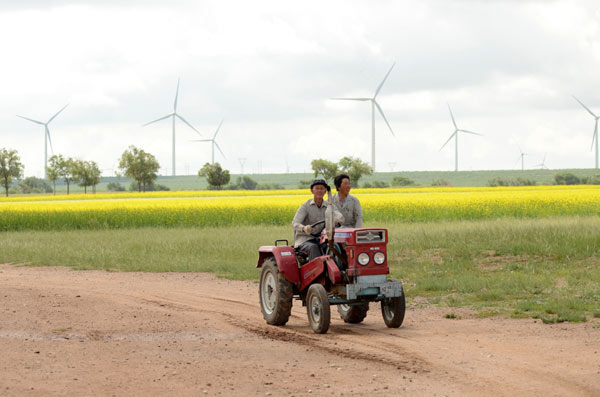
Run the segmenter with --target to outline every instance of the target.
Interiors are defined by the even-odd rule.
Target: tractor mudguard
[[[316,279],[323,274],[325,267],[325,263],[329,256],[322,256],[316,258],[304,265],[300,268],[300,272],[301,284],[299,289],[302,291],[309,286]]]
[[[328,271],[328,276],[332,284],[336,284],[341,282],[342,280],[341,272],[339,268],[334,259],[330,257],[326,262],[327,267]]]
[[[274,258],[280,271],[288,281],[296,284],[300,282],[300,279],[297,260],[295,255],[293,246],[287,246],[261,246],[259,249],[259,259],[256,267],[261,268],[263,263],[267,258],[272,257]]]

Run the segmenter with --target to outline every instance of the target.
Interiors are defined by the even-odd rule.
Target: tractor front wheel
[[[323,285],[317,283],[310,286],[307,292],[306,298],[306,302],[308,318],[311,327],[315,333],[323,334],[327,332],[330,324],[330,306],[326,291]]]
[[[259,286],[259,296],[262,314],[268,325],[285,325],[291,314],[293,291],[292,284],[280,273],[276,264],[272,257],[264,261],[260,277]]]
[[[403,321],[405,314],[405,298],[404,293],[402,296],[398,297],[387,298],[381,301],[381,308],[383,319],[385,323],[388,328],[396,328],[400,327]]]
[[[337,306],[338,312],[342,320],[347,323],[359,323],[363,321],[367,315],[367,311],[369,310],[369,303],[365,303],[360,305],[353,305],[341,304]]]

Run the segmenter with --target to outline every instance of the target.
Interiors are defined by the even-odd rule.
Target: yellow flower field
[[[302,202],[310,198],[306,190],[286,190],[282,191],[242,191],[160,192],[148,194],[109,194],[87,195],[69,196],[69,200],[48,200],[60,196],[38,196],[39,201],[0,201],[0,230],[53,230],[142,227],[149,226],[179,227],[230,226],[241,224],[290,224],[296,210]],[[538,217],[568,215],[600,215],[600,187],[587,186],[555,186],[500,188],[420,188],[398,189],[356,189],[352,192],[360,199],[366,221],[371,223],[408,222],[509,217]]]

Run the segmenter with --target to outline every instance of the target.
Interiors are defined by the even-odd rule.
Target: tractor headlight
[[[358,263],[363,266],[368,264],[370,259],[368,254],[363,252],[364,253],[360,253],[357,258],[358,259]]]
[[[384,263],[385,259],[385,254],[382,252],[377,252],[376,254],[375,252],[373,259],[376,264],[380,265]]]

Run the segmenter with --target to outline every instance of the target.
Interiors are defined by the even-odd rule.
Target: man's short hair
[[[324,179],[316,179],[311,183],[310,188],[312,190],[314,186],[319,185],[323,185],[326,189],[330,187]]]
[[[334,183],[337,191],[340,187],[343,181],[343,179],[347,179],[350,180],[350,179],[349,175],[345,174],[340,174],[334,178]]]

